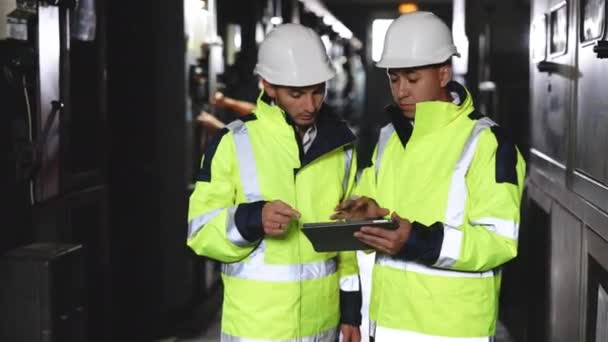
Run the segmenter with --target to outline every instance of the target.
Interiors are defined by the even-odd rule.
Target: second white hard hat
[[[258,61],[254,71],[268,82],[272,84],[286,86],[309,86],[324,82],[335,76],[335,71],[327,54],[325,47],[317,34],[311,29],[301,25],[291,23],[280,25],[272,30],[261,44],[258,53]]]
[[[447,25],[433,13],[421,11],[402,15],[391,23],[385,36],[384,47],[380,61],[375,66],[382,68],[408,68],[436,64],[445,62],[452,56],[460,56],[454,44],[451,32]]]

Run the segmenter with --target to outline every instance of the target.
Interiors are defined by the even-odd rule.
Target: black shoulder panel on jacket
[[[212,161],[220,142],[224,135],[229,132],[229,128],[224,128],[218,132],[209,143],[204,154],[204,158],[202,166],[199,172],[197,177],[197,181],[204,182],[211,182],[211,165]]]
[[[362,170],[373,165],[373,160],[372,162],[371,156],[368,158],[366,158],[360,162],[360,165],[358,165],[358,170]]]
[[[373,145],[369,144],[365,145],[360,143],[360,140],[356,147],[358,161],[357,170],[361,171],[364,169],[373,165],[373,153],[379,139],[379,130],[375,130],[370,136],[369,141],[373,142]]]
[[[475,110],[469,114],[468,117],[473,120],[478,120],[485,116],[480,112],[476,110]]]
[[[253,121],[257,119],[256,115],[253,113],[252,113],[239,117],[239,121],[240,120],[244,122]]]
[[[495,175],[497,183],[509,183],[517,185],[518,183],[516,167],[517,163],[517,151],[514,144],[500,126],[494,126],[490,128],[494,134],[498,143],[496,155],[496,171]]]
[[[387,112],[389,116],[391,122],[401,142],[403,147],[405,148],[408,142],[411,137],[413,131],[412,120],[405,117],[399,108],[395,105],[389,105],[385,107],[385,112]]]

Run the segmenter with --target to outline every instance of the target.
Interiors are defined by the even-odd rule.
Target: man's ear
[[[452,79],[452,67],[450,64],[446,64],[439,67],[439,74],[440,86],[444,89],[447,85]]]
[[[262,85],[265,93],[271,98],[276,98],[276,88],[271,84],[266,81],[267,80],[262,79]]]

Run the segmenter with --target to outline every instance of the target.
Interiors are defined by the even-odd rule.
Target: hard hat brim
[[[441,64],[447,61],[452,57],[461,57],[460,53],[455,52],[446,57],[437,58],[433,60],[423,59],[425,60],[405,59],[391,59],[385,58],[381,59],[377,64],[376,62],[376,67],[381,68],[386,68],[390,69],[399,68],[413,68]]]

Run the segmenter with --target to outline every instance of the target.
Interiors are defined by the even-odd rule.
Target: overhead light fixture
[[[393,21],[393,19],[375,19],[372,23],[372,60],[377,63],[380,59],[383,51],[384,41],[388,28]]]
[[[321,41],[322,41],[327,52],[329,52],[330,49],[332,44],[330,39],[328,35],[325,34],[321,36]]]
[[[323,17],[323,23],[329,26],[331,26],[337,21],[336,18],[331,15],[332,14],[328,14]]]
[[[401,3],[399,6],[399,13],[403,14],[410,13],[418,11],[418,5],[415,3],[405,2],[407,3]]]
[[[453,16],[452,29],[454,42],[460,55],[460,58],[453,58],[452,62],[453,70],[456,77],[468,74],[469,41],[466,32],[466,0],[454,0],[453,5]]]
[[[257,22],[255,28],[255,39],[257,44],[259,45],[264,39],[265,34],[264,31],[263,25],[259,22]]]
[[[282,17],[277,16],[270,18],[270,23],[271,23],[276,26],[282,24],[283,20]]]
[[[331,28],[336,33],[341,37],[345,39],[350,40],[354,38],[353,33],[338,19],[327,9],[321,0],[298,0],[303,4],[305,9],[310,12],[314,13],[317,17],[322,18],[323,23]]]

